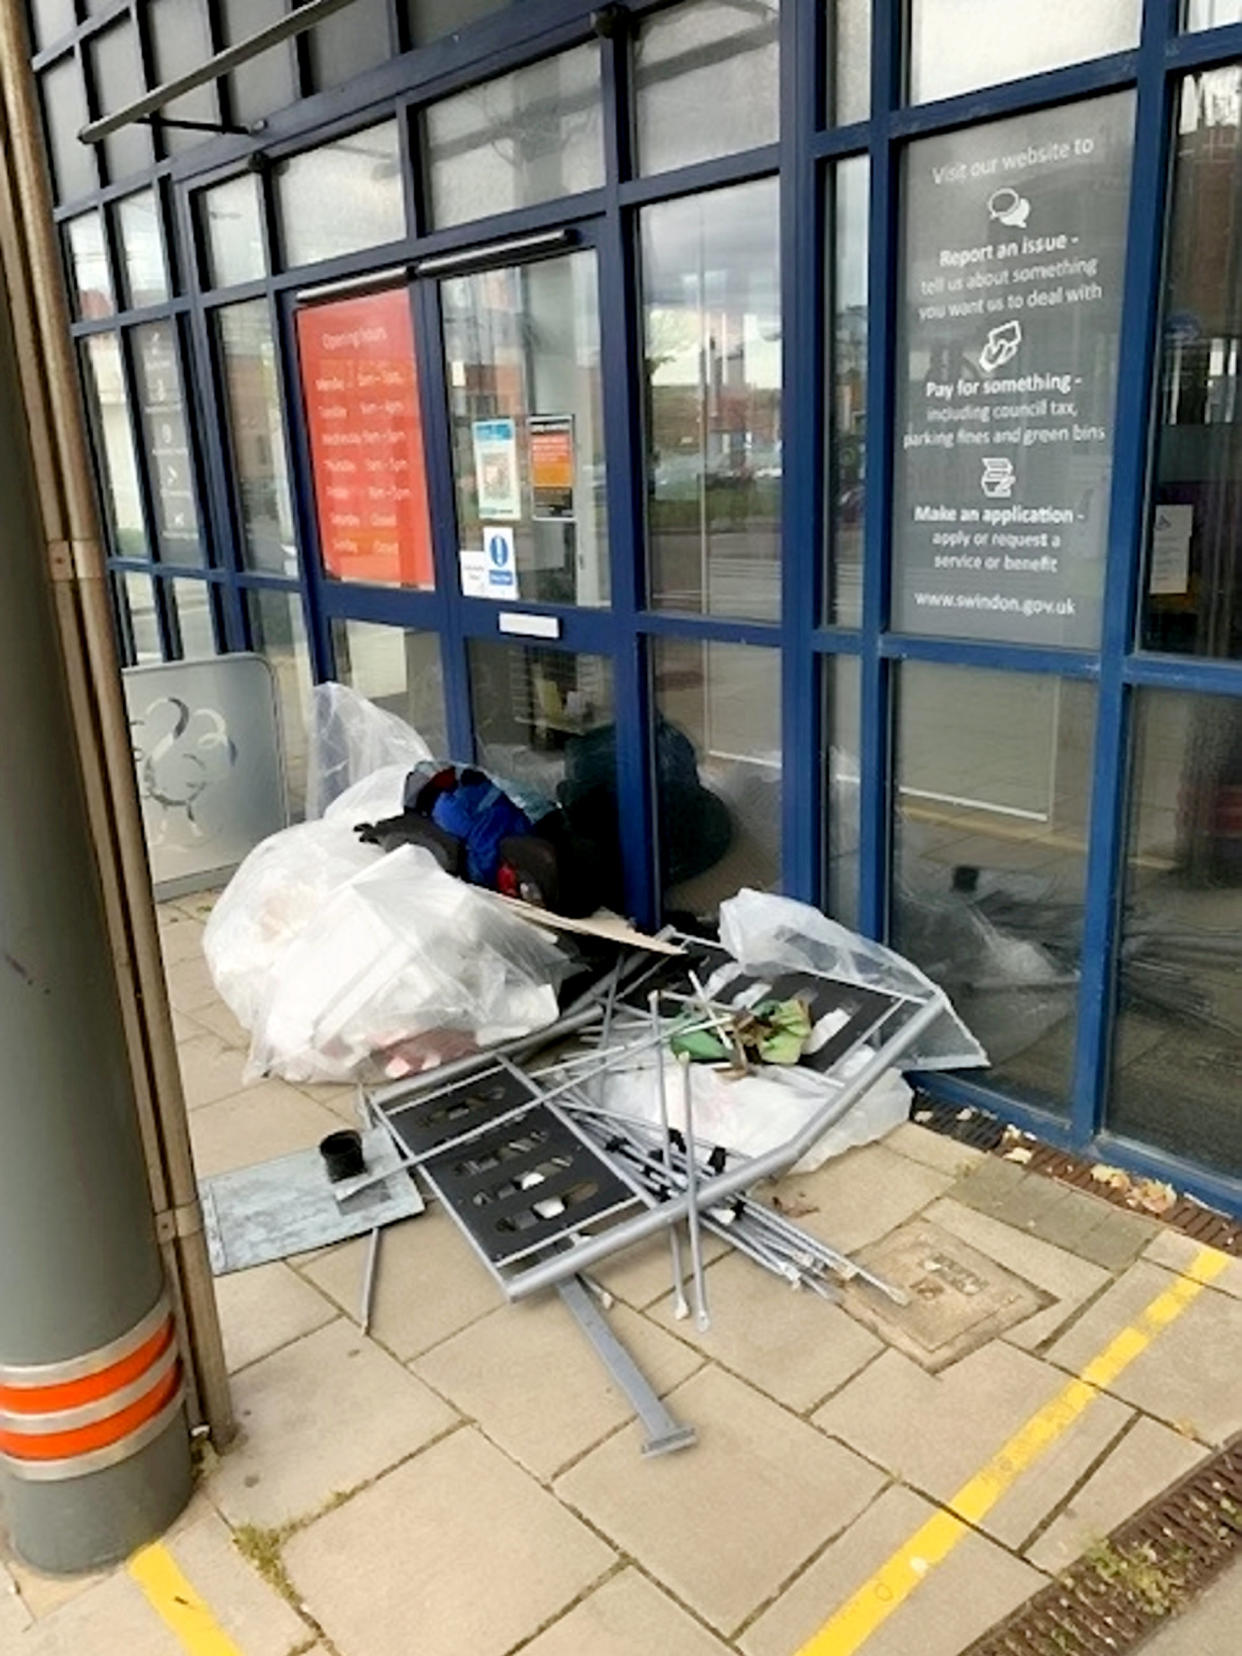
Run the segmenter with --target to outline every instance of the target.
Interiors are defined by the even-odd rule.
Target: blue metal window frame
[[[455,597],[454,507],[437,307],[432,283],[413,285],[439,579],[435,594],[360,588],[325,581],[315,555],[308,457],[292,334],[292,293],[439,252],[574,222],[598,249],[612,595],[607,611],[552,610],[564,623],[559,648],[600,650],[615,662],[619,793],[627,820],[647,827],[627,875],[631,912],[649,920],[657,908],[648,649],[651,640],[671,636],[781,647],[783,885],[795,897],[821,901],[827,801],[820,687],[824,664],[836,654],[858,659],[861,685],[860,916],[866,932],[887,936],[891,896],[892,698],[896,663],[908,660],[1089,679],[1098,689],[1082,976],[1071,1110],[1059,1117],[954,1075],[922,1078],[937,1096],[981,1105],[1068,1148],[1093,1149],[1233,1210],[1242,1210],[1242,1183],[1110,1133],[1106,1118],[1129,777],[1131,703],[1140,686],[1242,696],[1242,663],[1150,655],[1136,648],[1135,615],[1144,538],[1173,109],[1181,76],[1242,59],[1242,24],[1191,34],[1178,32],[1178,0],[1144,0],[1140,41],[1127,51],[919,106],[904,102],[904,0],[873,0],[869,119],[834,128],[821,119],[827,104],[827,0],[781,0],[781,135],[778,145],[653,177],[634,176],[628,42],[623,34],[601,41],[606,173],[602,189],[441,231],[426,225],[416,120],[425,103],[592,38],[589,0],[526,0],[467,29],[273,115],[259,136],[226,135],[161,159],[144,175],[111,182],[56,209],[61,221],[157,179],[171,208],[179,286],[170,304],[74,327],[75,336],[175,315],[186,352],[186,390],[210,439],[200,446],[200,495],[214,556],[210,569],[166,572],[211,581],[220,600],[225,648],[245,645],[244,592],[265,586],[302,594],[316,678],[332,674],[331,621],[346,617],[437,629],[442,637],[449,736],[458,752],[471,741],[466,640],[496,634],[492,606]],[[902,156],[911,140],[963,126],[1048,108],[1121,89],[1135,90],[1136,112],[1103,626],[1099,651],[1063,651],[897,634],[888,627]],[[643,204],[774,174],[781,178],[780,250],[784,320],[782,606],[778,625],[647,609],[643,552],[644,488],[636,215]],[[832,346],[826,311],[832,166],[849,155],[869,159],[867,384],[862,625],[822,625],[825,541],[823,380]],[[263,299],[273,321],[284,391],[288,466],[304,560],[300,583],[242,569],[211,338],[211,311],[244,299]],[[401,242],[293,271],[278,270],[271,163],[395,113],[402,124],[409,233]],[[264,188],[269,275],[233,290],[208,292],[197,251],[194,199],[203,187],[256,165]],[[35,56],[36,71],[51,67],[121,16],[142,14],[140,0],[122,0]],[[638,0],[626,8],[632,21],[668,0]],[[117,569],[165,574],[160,565],[112,560]],[[205,0],[213,44],[221,39],[215,0]],[[405,41],[396,0],[392,39]]]

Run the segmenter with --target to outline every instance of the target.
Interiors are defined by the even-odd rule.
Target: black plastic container
[[[324,1159],[327,1175],[330,1181],[335,1182],[359,1175],[365,1171],[365,1166],[360,1133],[352,1129],[345,1129],[330,1134],[320,1142],[319,1149]]]

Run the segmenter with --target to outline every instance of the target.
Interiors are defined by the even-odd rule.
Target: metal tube
[[[817,1112],[791,1140],[760,1156],[742,1162],[705,1183],[697,1194],[701,1206],[712,1206],[764,1179],[786,1172],[884,1074],[945,1011],[949,1003],[941,991],[917,1010],[903,1027],[887,1039],[867,1063],[822,1110]],[[555,1285],[567,1275],[584,1268],[677,1222],[688,1210],[687,1196],[683,1193],[660,1206],[621,1223],[560,1256],[544,1262],[505,1282],[506,1296],[518,1301]]]
[[[305,31],[353,1],[349,0],[309,0],[306,4],[236,44],[220,51],[193,70],[166,82],[112,114],[84,126],[77,135],[83,144],[97,143],[124,127],[156,112],[181,95],[215,80],[268,49]]]
[[[679,1056],[682,1074],[683,1112],[686,1168],[687,1220],[695,1301],[696,1324],[700,1332],[707,1332],[712,1324],[708,1310],[702,1253],[698,1193],[698,1175],[693,1120],[692,1083],[689,1056],[684,1052]]]
[[[671,1180],[672,1168],[672,1154],[665,1082],[665,1071],[663,1049],[663,1033],[659,1011],[659,992],[653,990],[649,997],[649,1013],[655,1032],[654,1042],[656,1051],[658,1102],[664,1167]],[[689,1309],[684,1290],[684,1275],[678,1230],[674,1222],[669,1228],[674,1300],[674,1316],[680,1320],[688,1317]]]
[[[40,552],[45,543],[8,301],[0,292],[0,704],[6,719],[0,750],[0,1051],[4,1056],[0,1117],[0,1383],[6,1392],[39,1386],[42,1415],[66,1415],[65,1439],[54,1458],[38,1440],[43,1431],[6,1412],[0,1469],[7,1525],[16,1552],[40,1569],[63,1574],[94,1569],[124,1556],[165,1529],[190,1498],[191,1470],[183,1383],[146,1175],[129,1058],[48,575]],[[101,1402],[123,1396],[112,1416],[75,1430],[76,1381],[97,1375]],[[131,1365],[115,1385],[106,1376],[128,1358]],[[143,1378],[151,1385],[136,1398],[129,1389]]]

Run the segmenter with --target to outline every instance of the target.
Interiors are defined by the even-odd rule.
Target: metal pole
[[[0,701],[0,1054],[0,1484],[12,1546],[28,1562],[50,1573],[77,1573],[115,1561],[161,1532],[189,1500],[191,1471],[183,1373],[156,1235],[121,1008],[56,622],[9,303],[0,295]]]

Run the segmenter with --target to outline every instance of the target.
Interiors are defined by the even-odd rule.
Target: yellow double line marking
[[[943,1561],[999,1501],[1023,1471],[1039,1460],[1091,1404],[1148,1346],[1158,1334],[1184,1312],[1229,1262],[1226,1254],[1205,1247],[1186,1270],[1045,1406],[1032,1415],[959,1491],[875,1572],[798,1651],[797,1656],[852,1656],[911,1595],[931,1570]]]

